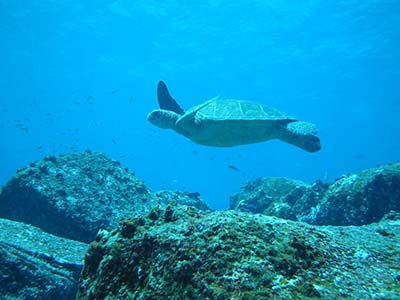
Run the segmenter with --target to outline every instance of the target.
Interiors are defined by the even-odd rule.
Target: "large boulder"
[[[396,163],[365,170],[356,174],[352,174],[344,176],[331,185],[324,195],[320,202],[309,214],[299,219],[303,221],[314,224],[347,225],[362,225],[377,222],[386,214],[392,210],[400,213],[400,163]]]
[[[83,264],[84,255],[89,245],[80,242],[59,238],[44,232],[37,228],[26,224],[4,219],[0,219],[0,299],[5,300],[10,300],[14,299],[23,300],[41,299],[42,300],[74,300],[75,298],[80,274]]]
[[[82,153],[75,153],[57,156],[49,156],[26,167],[17,171],[17,174],[0,190],[0,217],[32,224],[50,233],[64,237],[85,242],[89,242],[94,239],[99,229],[111,229],[117,226],[121,218],[145,214],[153,207],[157,205],[166,205],[172,201],[183,204],[190,205],[207,210],[208,206],[200,197],[199,193],[193,193],[162,191],[153,194],[143,182],[116,161],[100,153],[87,151]]]
[[[0,195],[0,217],[32,224],[52,234],[85,242],[91,242],[100,228],[110,229],[118,225],[120,219],[127,216],[134,216],[145,212],[159,203],[158,198],[153,196],[144,183],[124,168],[117,162],[100,153],[87,151],[83,153],[76,153],[57,156],[49,156],[22,169],[4,186]]]
[[[378,221],[391,210],[400,212],[400,162],[365,170],[356,174],[351,174],[341,177],[331,184],[323,183],[319,180],[312,184],[296,180],[281,178],[262,178],[245,184],[238,193],[231,197],[230,208],[242,211],[263,214],[320,225],[363,225]]]
[[[400,256],[398,249],[400,242],[400,221],[393,218],[378,224],[360,227],[319,227],[263,215],[257,215],[232,211],[205,213],[190,207],[171,205],[165,209],[161,208],[154,209],[146,216],[122,220],[119,229],[109,232],[101,230],[87,253],[78,291],[77,300],[102,299],[214,299],[218,300],[239,299],[395,299],[400,293],[400,275],[398,267]]]
[[[327,189],[328,185],[318,181],[313,184],[311,184],[298,180],[276,177],[264,177],[247,183],[242,186],[240,192],[230,197],[230,209],[233,209],[245,212],[258,213],[293,220],[297,220],[303,216],[309,214],[312,208],[317,205]]]

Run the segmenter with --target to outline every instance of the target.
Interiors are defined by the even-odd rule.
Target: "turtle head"
[[[172,111],[161,109],[156,109],[149,113],[147,117],[148,121],[154,125],[163,129],[175,129],[176,125],[176,122],[180,116],[180,115]]]

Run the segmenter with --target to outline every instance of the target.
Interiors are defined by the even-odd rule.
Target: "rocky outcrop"
[[[392,210],[400,213],[400,163],[396,163],[365,170],[359,173],[344,176],[331,185],[320,202],[308,215],[300,219],[309,223],[316,224],[349,225],[362,225],[377,222],[386,214]]]
[[[46,233],[35,227],[25,224],[4,219],[0,219],[0,299],[5,300],[9,300],[13,299],[24,300],[38,299],[45,300],[71,300],[75,299],[78,281],[83,264],[83,259],[88,245],[86,244],[57,237]]]
[[[304,221],[311,224],[330,225],[363,225],[379,221],[384,215],[392,210],[400,213],[400,163],[395,163],[366,170],[356,174],[347,175],[338,179],[332,184],[326,184],[318,181],[313,184],[309,184],[301,181],[283,178],[262,178],[244,185],[239,193],[231,197],[230,208],[248,212],[265,214],[293,220]]]
[[[158,203],[156,199],[146,187],[143,182],[119,165],[119,162],[110,159],[102,154],[88,151],[84,153],[76,153],[57,156],[49,156],[42,160],[32,164],[28,167],[20,170],[3,188],[0,198],[0,217],[32,224],[46,231],[55,235],[86,242],[91,242],[100,228],[112,228],[116,226],[121,218],[125,216],[133,216],[144,212]]]
[[[177,191],[161,190],[163,191],[156,192],[155,195],[158,198],[160,203],[167,204],[172,202],[176,202],[178,204],[190,206],[192,206],[198,209],[206,211],[210,211],[211,210],[207,203],[203,200],[201,198],[200,194],[196,192],[185,192]]]
[[[89,242],[94,239],[99,229],[111,229],[117,226],[120,219],[126,217],[131,217],[146,213],[153,207],[157,205],[165,205],[170,201],[175,201],[204,208],[208,207],[196,193],[169,192],[165,191],[153,194],[140,179],[121,166],[119,162],[111,159],[100,153],[85,151],[87,152],[55,156],[49,156],[40,161],[33,163],[26,168],[18,170],[17,174],[4,186],[0,194],[0,217],[32,224],[50,233],[64,237],[85,242]]]
[[[394,218],[372,225],[360,227],[318,227],[268,216],[251,214],[232,211],[205,213],[186,206],[170,206],[165,209],[153,209],[148,216],[123,220],[118,229],[110,232],[101,231],[91,245],[85,260],[85,265],[80,282],[77,300],[96,299],[265,299],[395,299],[400,293],[398,262],[400,254],[397,250],[400,240],[400,221]]]
[[[286,178],[270,177],[264,177],[247,183],[242,187],[240,192],[234,195],[230,199],[230,209],[234,209],[246,212],[259,213],[297,221],[300,217],[309,213],[311,208],[317,205],[329,186],[318,181],[314,184],[309,184],[301,181]]]

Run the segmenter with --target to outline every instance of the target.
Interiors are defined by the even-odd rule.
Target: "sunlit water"
[[[189,5],[182,1],[10,1],[0,0],[0,183],[4,184],[18,168],[47,155],[89,149],[103,152],[133,170],[153,190],[165,188],[200,192],[213,208],[227,208],[230,195],[239,190],[241,183],[262,176],[282,176],[309,181],[318,179],[332,180],[344,173],[353,172],[399,159],[400,105],[400,2],[395,0],[381,1],[190,1]],[[275,141],[232,148],[215,148],[197,145],[174,132],[158,129],[146,121],[146,114],[157,106],[156,85],[159,79],[166,81],[173,96],[186,109],[217,95],[254,101],[276,107],[300,119],[317,124],[323,147],[319,153],[308,153],[285,143]]]

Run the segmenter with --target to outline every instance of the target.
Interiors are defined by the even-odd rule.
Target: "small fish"
[[[75,105],[80,105],[80,102],[76,102],[78,101],[74,102]]]
[[[92,99],[93,101],[93,96],[89,96],[88,95],[87,100],[89,103]]]
[[[112,140],[112,143],[115,144],[116,144],[116,142],[113,138]]]
[[[41,146],[37,146],[36,149],[40,150],[43,149],[43,146],[39,145]]]
[[[237,166],[232,165],[228,165],[228,168],[235,171],[239,171],[239,168],[235,167]]]
[[[108,94],[110,95],[114,95],[116,92],[117,91],[112,91]]]
[[[94,125],[97,126],[98,126],[98,123],[95,121],[93,121]]]

